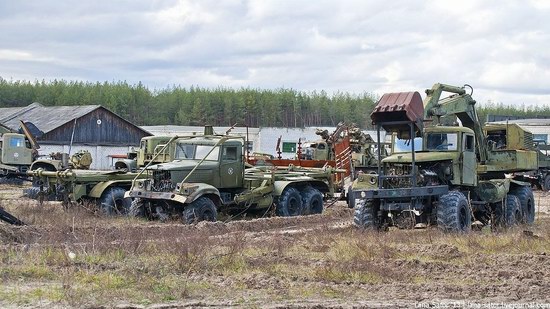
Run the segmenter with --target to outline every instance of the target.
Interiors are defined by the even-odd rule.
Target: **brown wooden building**
[[[64,152],[71,153],[83,149],[91,151],[94,162],[91,168],[104,169],[109,168],[113,155],[126,154],[130,147],[139,145],[140,139],[152,134],[99,105],[69,106],[44,106],[39,103],[33,103],[24,107],[0,108],[0,123],[14,131],[19,130],[21,120],[30,125],[32,131],[41,147],[40,154],[48,154],[52,152]]]

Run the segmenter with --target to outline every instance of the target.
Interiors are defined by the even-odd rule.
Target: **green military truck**
[[[423,103],[418,92],[383,94],[371,116],[378,133],[383,129],[395,136],[392,154],[381,160],[380,156],[377,173],[359,175],[353,184],[352,192],[355,203],[354,221],[357,227],[383,229],[393,226],[400,228],[411,228],[434,225],[445,231],[468,232],[473,225],[510,226],[520,223],[533,224],[535,213],[535,202],[530,184],[512,175],[537,169],[537,153],[530,148],[532,137],[529,132],[522,131],[523,139],[513,137],[510,131],[501,132],[509,142],[499,147],[496,132],[487,134],[480,125],[475,108],[475,102],[465,88],[439,84],[426,91],[427,96]],[[450,92],[451,96],[441,99],[442,92]],[[462,125],[452,124],[456,121]]]
[[[115,162],[114,167],[115,169],[120,170],[124,169],[131,172],[135,172],[150,163],[154,164],[171,161],[175,150],[174,145],[167,147],[163,147],[171,140],[171,136],[149,136],[141,139],[139,148],[135,151],[129,152],[126,159],[122,159]]]
[[[131,189],[125,195],[133,198],[131,214],[164,220],[171,216],[178,216],[185,223],[207,220],[215,221],[219,211],[268,211],[273,205],[278,216],[292,216],[321,213],[324,206],[324,198],[334,194],[333,175],[336,171],[331,168],[305,168],[290,166],[284,167],[260,167],[246,168],[244,153],[244,139],[240,137],[214,134],[211,127],[206,127],[204,135],[183,137],[175,139],[175,153],[172,162],[147,166],[139,173],[148,175],[145,179],[134,179]]]
[[[485,131],[487,132],[488,138],[493,144],[494,149],[500,149],[514,147],[510,144],[517,144],[524,145],[530,149],[537,152],[537,162],[538,168],[535,170],[522,173],[517,173],[515,176],[522,179],[524,181],[531,183],[532,186],[540,190],[549,191],[550,189],[550,147],[544,140],[534,140],[533,135],[529,133],[525,134],[524,132],[528,132],[517,124],[509,123],[490,123],[485,125]]]

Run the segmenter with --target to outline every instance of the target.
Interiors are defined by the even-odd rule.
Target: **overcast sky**
[[[550,104],[550,1],[485,1],[471,0],[451,1],[373,0],[295,1],[267,0],[235,1],[231,0],[163,1],[130,0],[126,1],[79,1],[57,0],[17,1],[0,0],[0,76],[6,79],[40,80],[127,81],[131,83],[143,82],[147,87],[159,89],[171,85],[213,87],[291,88],[302,91],[320,90],[377,93],[422,90],[437,82],[459,85],[467,83],[474,87],[474,98],[479,102],[493,101],[508,104]]]

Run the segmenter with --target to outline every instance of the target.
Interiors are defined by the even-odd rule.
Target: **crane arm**
[[[439,126],[441,117],[450,116],[456,116],[461,122],[463,126],[473,130],[478,144],[478,155],[481,162],[485,162],[487,157],[486,139],[475,108],[476,101],[465,91],[465,87],[459,87],[436,83],[431,89],[426,90],[427,97],[424,101],[424,107],[425,119],[433,119],[435,124]],[[454,93],[451,96],[441,99],[441,94],[444,92]]]

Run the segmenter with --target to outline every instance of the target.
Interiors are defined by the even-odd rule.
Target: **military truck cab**
[[[2,170],[6,173],[9,171],[24,173],[32,163],[34,156],[32,147],[30,143],[23,134],[13,133],[4,133],[1,137],[1,142],[0,147]]]
[[[431,161],[449,161],[453,169],[448,169],[447,165],[442,173],[448,176],[453,176],[450,179],[450,184],[454,185],[477,186],[477,175],[476,170],[477,166],[477,162],[475,150],[475,140],[473,130],[465,127],[449,127],[438,126],[425,128],[425,136],[423,140],[423,150],[430,154],[425,156]]]
[[[301,159],[306,160],[331,160],[330,155],[331,154],[329,145],[324,141],[317,141],[315,142],[307,142],[303,144],[301,152]]]
[[[173,161],[149,166],[143,171],[149,175],[146,179],[136,180],[134,186],[135,190],[130,192],[131,197],[171,200],[186,203],[192,202],[198,196],[202,194],[198,191],[205,190],[212,193],[212,199],[219,205],[224,202],[230,202],[233,197],[232,193],[225,193],[230,189],[243,187],[244,164],[243,155],[243,139],[239,137],[225,137],[212,135],[208,136],[193,136],[178,138],[173,144]],[[201,184],[199,186],[193,184]]]

